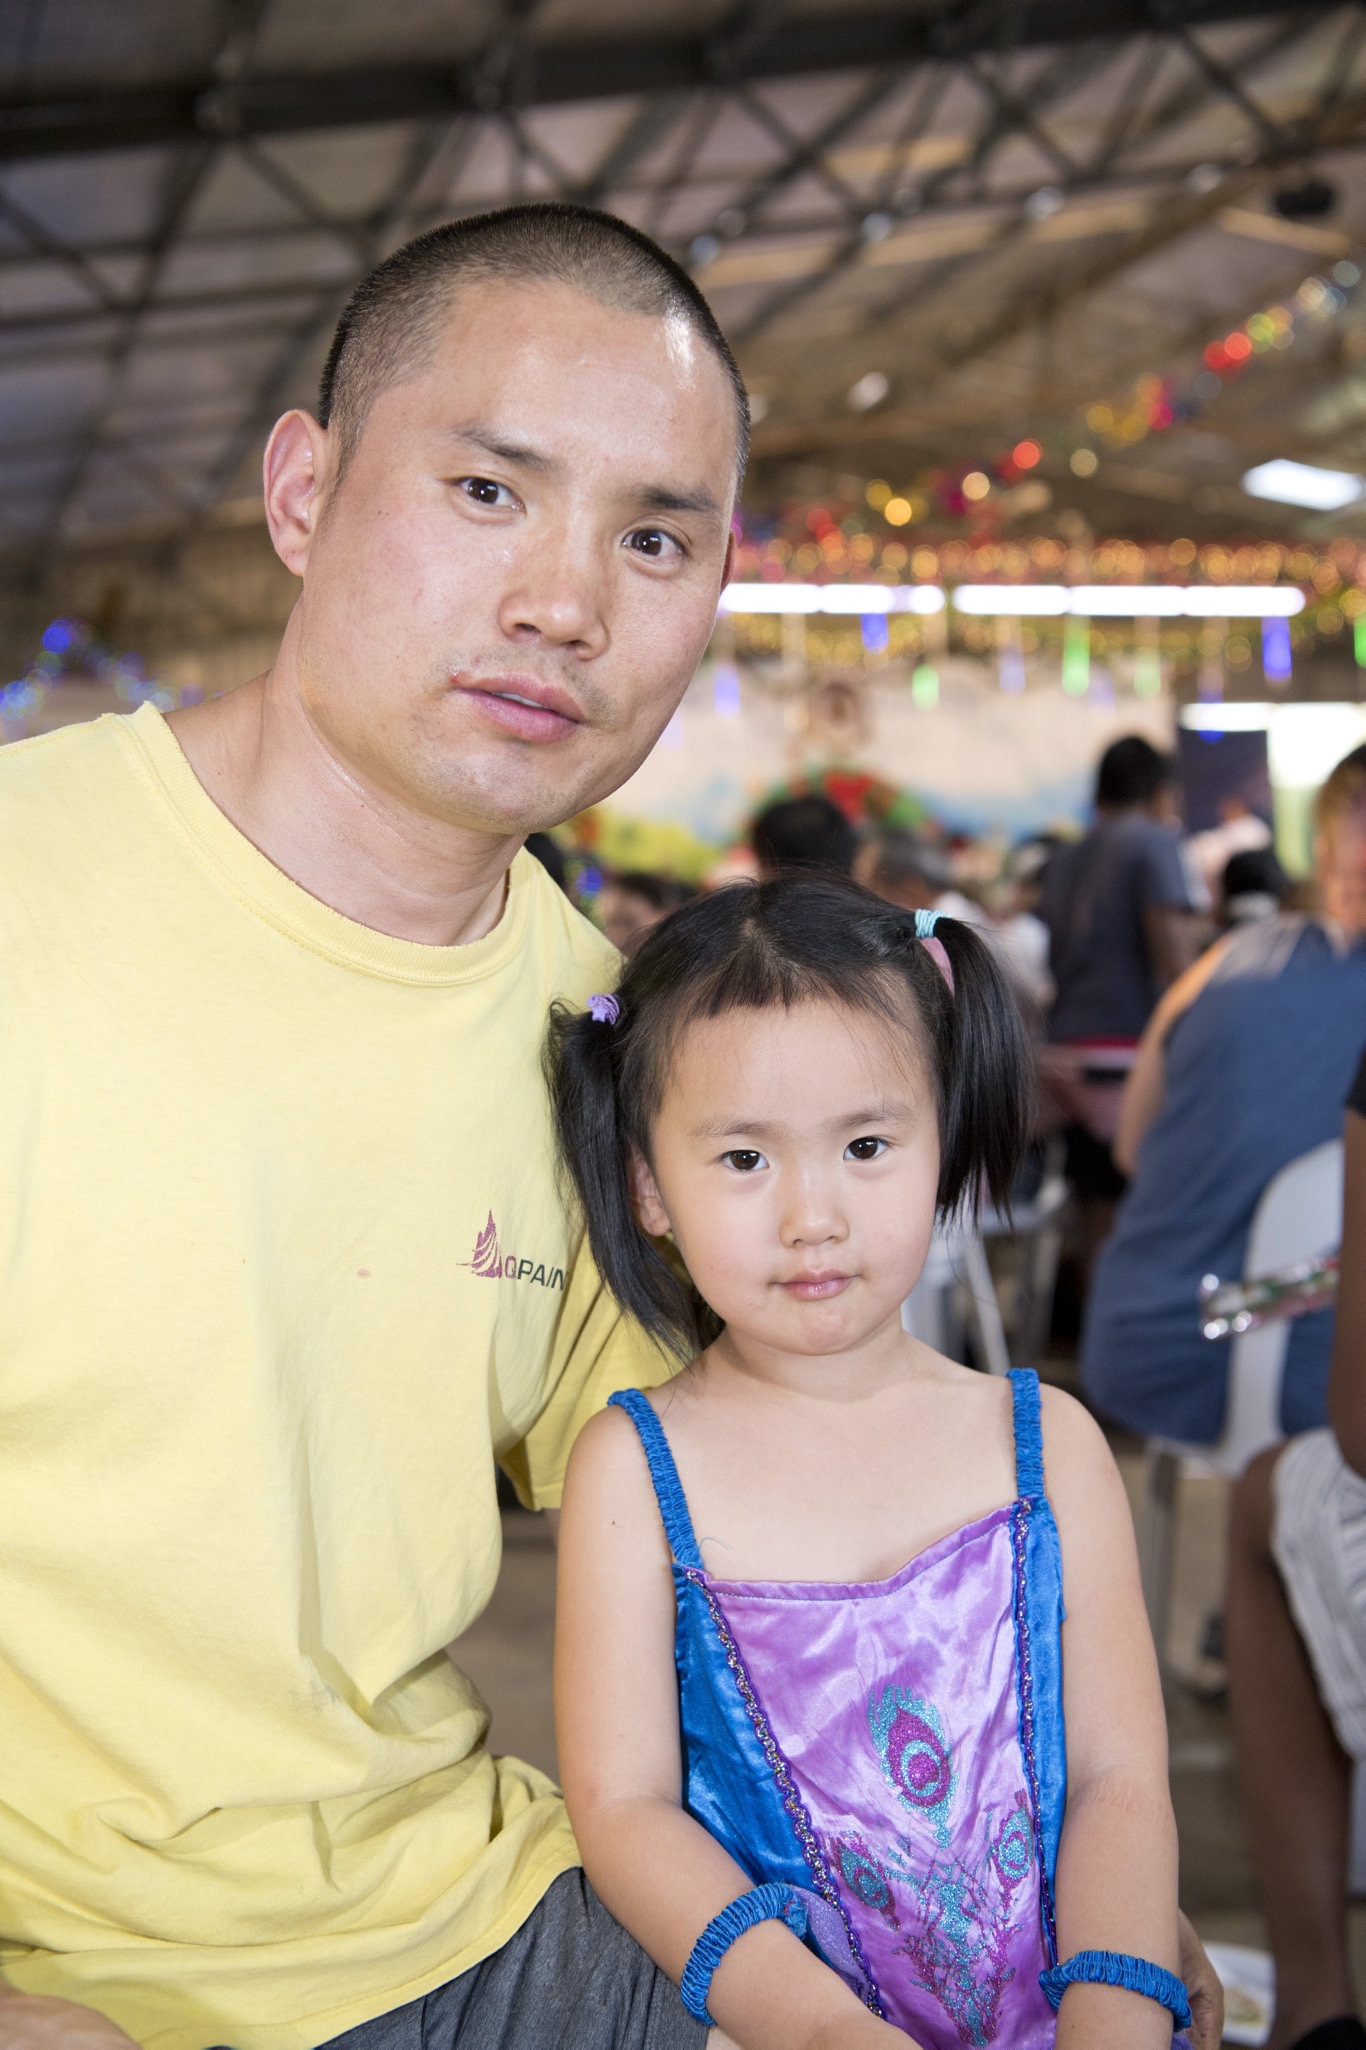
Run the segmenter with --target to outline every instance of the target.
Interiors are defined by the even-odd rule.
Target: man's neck
[[[505,902],[507,868],[520,843],[519,836],[498,838],[406,808],[335,758],[292,693],[270,671],[228,694],[170,715],[169,725],[200,785],[233,825],[289,878],[343,916],[384,934],[428,945],[461,945],[483,937],[498,923]]]

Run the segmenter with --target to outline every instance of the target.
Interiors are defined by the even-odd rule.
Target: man
[[[304,586],[272,670],[228,697],[164,721],[152,710],[43,738],[0,757],[0,1028],[7,1078],[0,1104],[0,1972],[0,2050],[301,2049],[340,2037],[354,2050],[700,2046],[674,1990],[586,1892],[558,1796],[541,1774],[483,1751],[484,1709],[442,1649],[481,1611],[498,1573],[495,1459],[533,1505],[554,1506],[574,1430],[617,1384],[658,1380],[665,1368],[606,1302],[558,1196],[539,1058],[547,1006],[609,985],[615,962],[519,843],[622,783],[669,720],[712,629],[747,427],[739,373],[702,299],[669,259],[624,225],[580,209],[524,207],[433,233],[395,255],[360,288],[337,333],[318,415],[286,414],[267,445],[265,499],[276,549]]]
[[[1237,928],[1212,948],[1163,995],[1144,1035],[1126,1088],[1114,1149],[1129,1184],[1095,1268],[1080,1347],[1081,1384],[1100,1410],[1133,1431],[1198,1443],[1213,1443],[1224,1425],[1230,1344],[1203,1338],[1197,1308],[1203,1276],[1240,1276],[1256,1209],[1268,1184],[1290,1161],[1335,1136],[1366,1028],[1366,747],[1340,761],[1319,791],[1315,806],[1316,915],[1285,915]],[[1323,1425],[1334,1317],[1327,1308],[1290,1324],[1280,1407],[1284,1429],[1302,1433]]]
[[[818,792],[771,803],[756,818],[751,829],[751,842],[761,876],[768,880],[796,867],[849,874],[853,871],[858,842],[854,826],[832,800]]]
[[[1227,1621],[1231,1704],[1256,1880],[1275,1966],[1276,2010],[1269,2043],[1280,2050],[1366,2050],[1366,2031],[1359,2018],[1348,1940],[1349,1872],[1354,1892],[1360,1863],[1359,1828],[1354,1826],[1353,1780],[1366,1756],[1366,1343],[1366,1064],[1363,1059],[1348,1099],[1344,1135],[1344,1202],[1340,1280],[1328,1399],[1330,1427],[1309,1431],[1258,1456],[1235,1487],[1231,1524]]]
[[[1049,1047],[1041,1058],[1041,1076],[1066,1120],[1067,1176],[1080,1206],[1080,1259],[1084,1277],[1111,1224],[1124,1181],[1111,1152],[1121,1093],[1141,1035],[1162,991],[1194,960],[1206,931],[1196,912],[1180,851],[1173,761],[1140,736],[1130,734],[1107,747],[1098,766],[1094,826],[1082,841],[1055,854],[1044,870],[1038,914],[1049,931],[1049,966],[1055,992],[1048,1022]]]
[[[519,847],[525,835],[605,796],[636,768],[673,712],[713,629],[746,433],[743,387],[715,323],[687,278],[629,228],[590,214],[526,208],[431,235],[393,258],[355,295],[326,372],[319,421],[293,411],[272,433],[264,467],[272,538],[304,587],[269,673],[168,723],[152,710],[39,739],[1,758],[4,1281],[0,1334],[0,1866],[0,2043],[305,2049],[449,1985],[447,2028],[473,2043],[549,2041],[547,1978],[588,2045],[700,2043],[674,1992],[582,1892],[562,1804],[541,1774],[483,1752],[484,1709],[442,1652],[484,1607],[499,1568],[495,1457],[531,1504],[554,1505],[574,1428],[618,1385],[666,1371],[605,1301],[557,1193],[539,1054],[549,1002],[612,986],[614,956]]]

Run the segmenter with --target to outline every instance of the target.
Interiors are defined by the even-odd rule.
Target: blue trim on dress
[[[1037,1373],[1029,1369],[1011,1369],[1008,1375],[1012,1392],[1016,1486],[1017,1496],[1027,1499],[1042,1498],[1045,1493],[1039,1385]]]
[[[756,1883],[780,1881],[799,1892],[824,1918],[824,1927],[814,1931],[820,1952],[876,2015],[883,2014],[877,1989],[789,1766],[776,1741],[748,1670],[701,1562],[681,1482],[658,1417],[641,1392],[627,1389],[609,1399],[630,1416],[641,1438],[667,1536],[675,1556],[673,1568],[677,1612],[675,1660],[678,1673],[683,1806]],[[841,1956],[835,1931],[848,1946]]]
[[[1039,1851],[1044,1935],[1051,1964],[1057,1961],[1053,1892],[1067,1786],[1065,1726],[1063,1705],[1061,1628],[1064,1617],[1060,1544],[1056,1525],[1045,1491],[1038,1375],[1019,1369],[1011,1371],[1019,1497],[1011,1517],[1014,1556],[1017,1695],[1021,1751],[1024,1757]]]
[[[682,1567],[701,1569],[702,1562],[684,1492],[667,1439],[655,1411],[644,1394],[639,1389],[625,1389],[610,1395],[608,1405],[624,1409],[635,1424],[645,1452],[665,1531],[674,1557]]]

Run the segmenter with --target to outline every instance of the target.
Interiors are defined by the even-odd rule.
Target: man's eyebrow
[[[502,461],[539,471],[548,472],[563,467],[555,459],[529,445],[510,439],[479,423],[468,423],[448,429],[451,439],[471,444]]]
[[[685,491],[661,485],[642,485],[629,495],[645,511],[691,513],[717,520],[722,517],[722,509],[712,495],[704,489]]]

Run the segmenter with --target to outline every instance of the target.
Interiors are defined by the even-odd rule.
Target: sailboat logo
[[[497,1227],[491,1210],[486,1223],[479,1233],[470,1265],[474,1272],[485,1278],[501,1279],[503,1274],[503,1263],[500,1252]]]
[[[528,1283],[562,1291],[565,1285],[564,1268],[531,1259],[520,1258],[503,1250],[494,1216],[490,1210],[486,1223],[477,1235],[472,1260],[462,1264],[482,1278]]]

